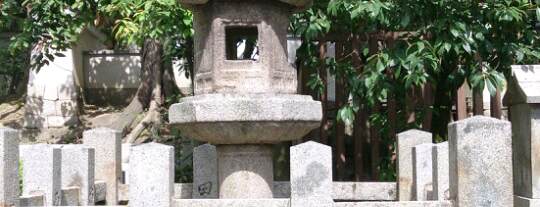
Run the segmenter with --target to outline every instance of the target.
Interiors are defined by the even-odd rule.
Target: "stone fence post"
[[[19,135],[18,131],[12,129],[4,127],[0,127],[0,207],[19,206],[19,139]]]
[[[169,207],[173,206],[174,186],[174,147],[156,143],[149,143],[133,147],[132,150],[130,159],[129,182],[130,183],[129,202],[129,206],[144,206]]]
[[[540,66],[527,66],[516,66],[512,67],[513,77],[509,80],[508,89],[503,100],[504,105],[508,106],[509,110],[509,117],[512,123],[512,128],[513,138],[512,142],[513,152],[513,166],[515,201],[515,206],[519,207],[532,206],[540,206],[540,156],[536,156],[540,154]]]
[[[290,156],[291,206],[294,207],[329,207],[333,205],[333,200],[331,196],[332,184],[332,156],[331,147],[311,141],[291,147],[290,150]]]
[[[413,153],[412,148],[417,145],[425,143],[432,143],[432,137],[431,133],[413,129],[397,134],[397,160],[398,192],[398,197],[399,201],[410,201],[415,200],[413,195],[415,191],[413,187]]]
[[[23,178],[23,190],[22,195],[33,195],[43,193],[45,200],[45,206],[61,206],[61,164],[62,158],[61,149],[52,147],[52,146],[45,144],[35,144],[33,145],[20,145],[20,155],[22,160]]]
[[[121,167],[121,132],[112,129],[104,128],[98,128],[83,132],[83,144],[91,148],[94,148],[95,160],[95,180],[104,180],[106,183],[106,205],[118,205],[118,189],[122,174]]]
[[[449,124],[448,128],[449,134],[449,157],[450,195],[455,207],[490,206],[514,206],[513,200],[512,163],[512,148],[511,127],[510,122],[482,116],[476,116],[471,118],[462,120]]]

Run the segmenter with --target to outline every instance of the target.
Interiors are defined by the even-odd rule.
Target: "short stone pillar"
[[[34,195],[43,193],[45,200],[45,206],[61,206],[61,162],[62,158],[61,149],[55,148],[49,145],[43,144],[36,144],[34,145],[20,145],[20,155],[22,160],[23,188],[22,195]]]
[[[95,189],[94,182],[95,168],[94,164],[95,152],[93,148],[89,148],[83,145],[75,145],[54,145],[52,146],[61,150],[62,157],[61,168],[61,188],[70,187],[78,187],[77,191],[78,195],[77,203],[74,205],[91,206],[95,204]]]
[[[433,170],[432,161],[433,163],[432,155],[433,143],[425,143],[413,147],[413,174],[414,200],[419,201],[423,201],[432,200],[433,188]]]
[[[192,194],[194,199],[205,198],[219,198],[218,188],[219,184],[218,173],[217,156],[216,147],[210,144],[204,144],[193,149],[193,190]],[[226,167],[232,167],[230,166],[223,166]]]
[[[536,203],[540,205],[540,156],[536,156],[540,154],[540,66],[524,65],[522,66],[512,66],[512,72],[513,74],[508,84],[508,89],[503,100],[504,105],[508,106],[509,110],[509,116],[512,123],[512,128],[513,138],[512,142],[513,150],[513,160],[514,190],[516,197],[516,206],[534,206],[527,203]]]
[[[106,128],[99,128],[83,132],[83,143],[87,146],[95,149],[95,179],[104,180],[106,183],[106,201],[107,205],[117,205],[118,201],[118,190],[119,182],[121,182],[121,132]]]
[[[0,127],[0,207],[9,206],[19,206],[19,132],[13,129],[4,127]]]
[[[332,156],[331,147],[311,141],[291,147],[290,150],[290,158],[291,162],[290,166],[291,176],[290,180],[291,184],[291,206],[298,207],[329,207],[333,205],[332,192]]]
[[[410,201],[414,200],[414,194],[415,190],[413,187],[413,155],[412,147],[420,144],[427,143],[432,143],[432,135],[431,133],[413,129],[397,134],[397,165],[398,187],[398,199],[401,201]]]
[[[432,154],[433,162],[432,160],[433,174],[433,200],[450,200],[449,183],[449,161],[448,142],[442,142],[433,146]]]
[[[130,159],[130,166],[129,177],[130,181],[129,198],[129,206],[168,207],[173,206],[174,186],[174,147],[156,143],[149,143],[133,147]]]
[[[272,154],[273,149],[271,145],[218,145],[217,148],[219,179],[219,198],[273,198],[273,190],[274,184],[273,177]]]
[[[511,126],[510,122],[482,116],[476,116],[449,124],[448,128],[449,134],[449,157],[450,195],[455,207],[484,206],[514,206],[514,201],[512,174],[512,149]]]

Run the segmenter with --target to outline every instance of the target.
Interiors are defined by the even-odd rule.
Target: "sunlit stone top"
[[[294,7],[294,11],[296,12],[300,12],[308,8],[312,5],[312,0],[263,0],[267,2],[276,1],[282,2],[290,5]],[[205,4],[209,2],[209,0],[177,0],[177,2],[181,4],[186,5],[189,7],[193,5],[196,5]],[[249,1],[258,1],[256,0],[246,0]]]

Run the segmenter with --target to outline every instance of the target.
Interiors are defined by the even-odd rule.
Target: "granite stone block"
[[[0,127],[0,206],[19,206],[19,132],[13,129],[5,127]]]
[[[118,205],[118,187],[121,180],[121,132],[106,128],[99,128],[83,132],[83,144],[95,150],[95,179],[105,181],[107,186],[106,191],[106,199],[107,205]]]
[[[397,183],[393,182],[332,182],[332,198],[336,201],[393,201],[397,200]]]
[[[193,198],[197,199],[200,198],[219,198],[218,186],[219,184],[217,166],[217,156],[216,147],[212,145],[208,144],[204,144],[193,149],[193,186],[195,186],[193,189]]]
[[[449,183],[449,173],[448,142],[443,142],[433,146],[432,154],[433,162],[432,161],[433,169],[433,190],[434,200],[450,200]]]
[[[415,190],[413,187],[413,174],[412,147],[424,143],[432,143],[432,137],[431,133],[426,132],[418,130],[409,130],[404,132],[397,134],[397,165],[398,187],[398,199],[401,201],[412,201]]]
[[[130,175],[129,204],[132,206],[142,206],[149,207],[153,206],[160,207],[168,207],[173,206],[174,186],[174,147],[156,143],[147,143],[132,148],[132,152],[130,160]]]
[[[95,197],[94,175],[95,171],[94,160],[95,156],[95,152],[93,148],[89,148],[83,145],[55,145],[53,146],[62,150],[62,157],[62,188],[71,187],[77,187],[77,191],[79,198],[77,200],[77,205],[89,206],[94,205]],[[72,198],[70,201],[74,201]]]
[[[320,206],[333,206],[333,200],[331,196],[332,182],[332,156],[331,147],[311,141],[291,147],[290,149],[291,171],[291,205],[300,207],[301,206],[311,207]]]
[[[455,201],[454,206],[512,206],[514,202],[512,175],[512,142],[511,127],[509,122],[487,117],[480,116],[476,116],[449,124],[448,128],[449,134],[449,167],[450,189],[450,197]]]
[[[432,151],[434,144],[430,143],[424,143],[413,147],[413,177],[414,199],[417,201],[423,201],[432,200],[431,196],[433,192],[433,170],[432,161],[433,163],[432,155]]]
[[[45,206],[57,206],[61,205],[61,174],[62,154],[60,149],[44,144],[37,144],[33,145],[20,145],[20,155],[22,160],[23,186],[23,190],[22,195],[30,195],[38,191],[43,191],[45,198]]]

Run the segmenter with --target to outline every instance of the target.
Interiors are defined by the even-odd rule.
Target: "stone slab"
[[[36,193],[38,194],[30,195],[20,196],[20,206],[45,206],[45,198],[43,194],[41,193]]]
[[[432,164],[433,160],[432,155],[432,151],[434,144],[430,143],[424,143],[413,147],[413,182],[414,194],[413,198],[417,201],[425,201],[432,200],[433,188],[433,168]]]
[[[27,87],[27,97],[42,98],[44,93],[45,87],[44,85],[36,84],[28,84]]]
[[[450,197],[455,200],[457,206],[512,206],[514,203],[512,167],[512,152],[511,127],[509,122],[487,117],[480,116],[476,116],[449,124],[448,128],[449,134],[449,159],[450,191]]]
[[[433,146],[432,155],[433,160],[432,164],[433,168],[433,190],[434,200],[450,200],[449,183],[449,161],[448,142],[443,142]]]
[[[78,115],[78,111],[79,109],[78,105],[77,100],[57,100],[59,101],[55,101],[55,110],[56,108],[55,115],[58,116],[69,117]]]
[[[289,199],[178,199],[174,200],[174,207],[288,207],[292,205]]]
[[[397,183],[393,182],[332,182],[332,198],[336,201],[342,200],[345,201],[363,200],[364,201],[374,200],[381,201],[393,201],[397,200]]]
[[[62,84],[64,85],[60,85],[56,88],[58,88],[58,99],[61,100],[76,100],[78,97],[78,90],[79,90],[77,86],[68,84]]]
[[[57,116],[56,105],[55,101],[49,100],[43,100],[42,103],[42,109],[41,115],[44,116]]]
[[[192,199],[193,188],[193,184],[191,183],[175,183],[174,186],[174,199]]]
[[[94,178],[95,168],[94,164],[95,152],[93,148],[89,148],[83,145],[54,145],[52,146],[61,149],[62,153],[62,182],[62,188],[71,187],[77,187],[77,193],[79,193],[80,199],[75,200],[80,203],[74,204],[77,205],[90,206],[94,205],[95,197],[95,193]],[[70,201],[74,201],[72,198]]]
[[[49,100],[54,101],[58,100],[58,85],[52,84],[48,84],[50,85],[45,85],[43,97],[44,100]]]
[[[77,123],[78,119],[78,117],[76,116],[65,117],[61,116],[47,116],[46,119],[47,123],[47,127],[56,128],[66,126],[74,125]]]
[[[0,127],[0,206],[19,206],[19,139],[19,132],[13,129],[5,127]]]
[[[105,181],[95,181],[95,185],[94,183],[95,189],[95,200],[96,204],[98,202],[105,201],[106,199],[106,190],[107,186]]]
[[[106,128],[99,128],[83,132],[83,144],[95,150],[95,179],[105,181],[107,186],[106,191],[106,199],[107,205],[118,205],[118,186],[121,181],[121,132]]]
[[[451,207],[452,203],[449,201],[401,201],[399,202],[346,202],[336,203],[335,202],[334,207]]]
[[[413,201],[413,192],[416,192],[413,188],[413,174],[412,147],[424,143],[432,143],[432,137],[431,133],[413,129],[397,134],[397,160],[398,192],[398,199],[401,201]]]
[[[290,182],[286,181],[275,181],[274,184],[273,195],[275,196],[272,198],[290,198],[291,189]]]
[[[208,144],[204,144],[193,149],[193,186],[196,186],[193,189],[193,198],[197,199],[204,198],[219,198],[218,185],[219,185],[217,163],[217,156],[216,147],[212,145]]]
[[[295,11],[300,11],[304,10],[308,8],[312,5],[312,0],[278,0],[280,1],[287,4],[292,5],[296,7]],[[209,0],[178,0],[176,1],[182,4],[192,5],[203,4],[204,4],[208,3]]]
[[[513,65],[512,68],[512,75],[508,83],[508,88],[503,99],[503,104],[509,106],[524,103],[540,103],[540,90],[537,89],[540,87],[540,66],[536,65]]]
[[[332,189],[332,156],[331,147],[311,141],[291,147],[290,150],[290,159],[291,165],[290,169],[291,181],[291,206],[331,206],[333,202],[330,189]]]
[[[130,159],[130,175],[129,204],[132,206],[151,206],[162,207],[173,206],[174,186],[174,147],[156,143],[147,143],[132,148],[132,153]]]
[[[536,207],[540,206],[540,199],[533,199],[519,196],[515,195],[514,198],[514,207]]]
[[[37,144],[33,145],[20,145],[20,154],[22,161],[23,171],[23,190],[22,195],[30,195],[38,191],[43,191],[45,198],[45,204],[48,206],[57,206],[61,205],[61,163],[62,157],[61,150],[45,144]]]
[[[171,126],[178,128],[187,136],[191,138],[215,144],[273,144],[282,141],[295,140],[306,134],[311,130],[319,126],[322,118],[322,110],[320,102],[312,100],[311,96],[288,94],[263,95],[257,94],[246,95],[214,94],[206,94],[183,98],[178,103],[171,106],[169,110],[169,118]]]
[[[61,201],[61,205],[64,206],[80,206],[79,197],[79,187],[64,187],[66,188],[62,188]]]

